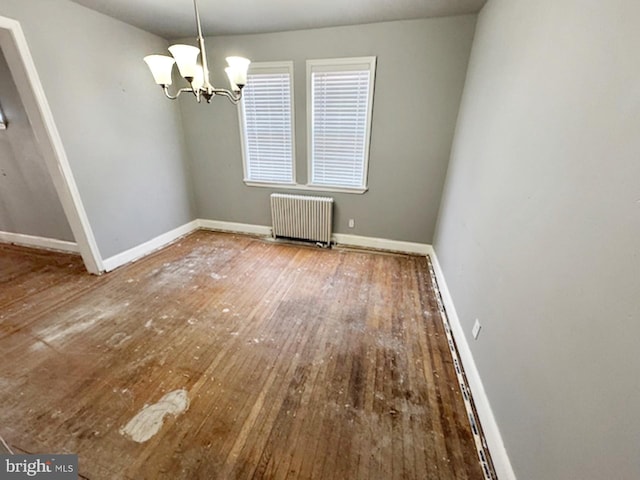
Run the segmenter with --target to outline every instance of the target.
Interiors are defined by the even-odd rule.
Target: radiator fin
[[[332,216],[333,198],[327,197],[306,196],[274,193],[271,197],[272,224],[274,237],[286,237],[321,242],[329,244],[331,240],[332,226]]]

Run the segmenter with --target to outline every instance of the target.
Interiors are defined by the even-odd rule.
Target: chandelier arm
[[[217,89],[213,89],[214,94],[218,95],[222,95],[226,97],[234,104],[238,104],[242,97],[241,92],[236,93],[225,89]]]
[[[176,100],[181,94],[185,92],[189,92],[193,93],[193,89],[189,88],[183,88],[178,90],[175,95],[171,95],[169,91],[169,89],[167,85],[162,85],[164,93],[166,97],[172,100]]]

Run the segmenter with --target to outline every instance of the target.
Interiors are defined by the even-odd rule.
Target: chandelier
[[[209,104],[214,96],[219,95],[227,97],[232,103],[237,104],[241,98],[241,92],[247,81],[247,72],[250,62],[247,58],[231,56],[226,58],[228,66],[225,70],[232,90],[217,88],[210,83],[205,44],[202,32],[200,17],[197,0],[194,0],[194,4],[198,36],[197,40],[199,47],[179,44],[173,45],[168,49],[172,56],[162,55],[147,55],[144,59],[151,71],[156,83],[161,86],[166,96],[171,100],[175,100],[184,92],[192,92],[199,104],[203,97]],[[187,82],[190,87],[181,88],[173,95],[169,92],[169,87],[172,83],[172,71],[176,63],[180,74]],[[201,62],[197,63],[199,54]]]

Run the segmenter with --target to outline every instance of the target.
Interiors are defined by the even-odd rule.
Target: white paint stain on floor
[[[94,318],[89,318],[82,321],[75,322],[71,322],[61,325],[54,325],[40,332],[40,336],[48,343],[53,343],[55,342],[84,331],[95,325],[100,319],[99,317],[92,317]]]
[[[154,322],[152,318],[145,323],[145,328],[150,329],[151,329],[158,334],[163,334],[164,332],[164,330],[159,328],[155,326],[153,322]]]
[[[118,332],[113,335],[108,341],[107,339],[106,345],[112,348],[118,348],[122,346],[125,342],[131,338],[131,336],[123,332]]]
[[[170,392],[165,395],[156,403],[151,405],[147,405],[127,423],[127,425],[120,429],[120,433],[125,436],[136,442],[141,443],[145,442],[154,436],[161,428],[167,415],[176,416],[181,414],[188,409],[189,403],[188,392],[183,389]]]
[[[120,316],[129,306],[129,302],[119,302],[106,298],[95,304],[88,306],[80,306],[64,312],[64,316],[55,316],[50,317],[43,328],[39,328],[34,331],[35,336],[47,343],[55,344],[67,341],[78,334],[88,331],[106,320],[117,320]]]

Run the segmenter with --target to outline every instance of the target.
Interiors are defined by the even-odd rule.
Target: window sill
[[[331,192],[353,194],[364,194],[368,189],[367,187],[359,188],[335,187],[317,185],[305,184],[266,183],[244,180],[244,182],[247,186],[269,188],[276,188],[294,190],[308,191]]]

